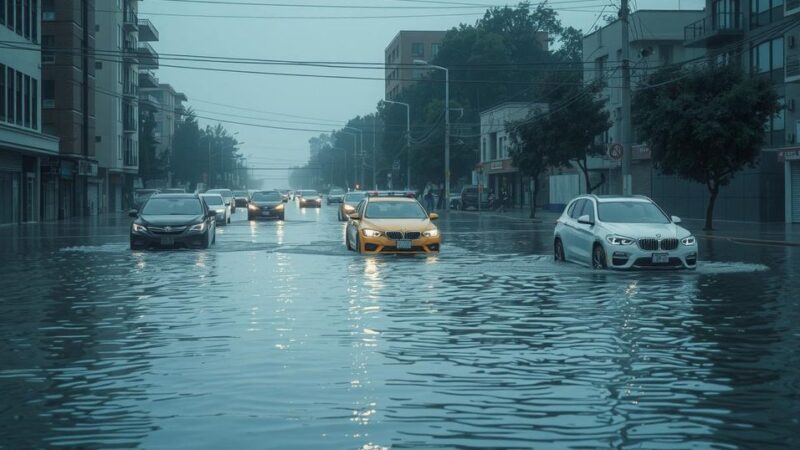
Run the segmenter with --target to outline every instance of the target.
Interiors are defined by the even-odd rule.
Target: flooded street
[[[0,448],[277,448],[281,449],[474,448],[800,448],[800,275],[800,247],[748,245],[701,238],[701,263],[696,272],[641,273],[596,272],[576,265],[553,263],[551,253],[553,224],[453,212],[439,221],[445,242],[440,257],[365,257],[346,251],[335,207],[302,210],[289,202],[285,222],[248,222],[241,209],[209,250],[131,252],[128,247],[128,218],[4,228],[0,246],[6,257],[0,265]]]

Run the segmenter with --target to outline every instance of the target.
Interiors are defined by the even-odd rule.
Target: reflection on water
[[[440,257],[359,257],[344,250],[334,207],[309,212],[287,209],[287,223],[234,221],[218,238],[216,246],[204,251],[130,252],[122,241],[74,242],[21,255],[0,270],[0,397],[0,446],[9,448],[68,447],[113,447],[304,448],[799,448],[800,385],[798,280],[789,265],[798,262],[798,252],[778,247],[753,256],[718,242],[713,252],[729,259],[703,263],[695,273],[599,273],[550,261],[547,235],[525,230],[526,224],[482,238],[468,221],[441,224],[453,233]]]

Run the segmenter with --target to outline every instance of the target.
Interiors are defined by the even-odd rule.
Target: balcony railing
[[[800,0],[786,0],[785,5],[785,15],[788,15],[800,12]]]
[[[152,71],[148,70],[140,70],[138,75],[139,79],[139,83],[140,87],[147,88],[157,88],[159,85],[159,80]]]
[[[130,168],[134,168],[138,167],[138,155],[135,150],[126,148],[123,154],[123,166]]]
[[[800,54],[793,54],[786,57],[785,71],[785,82],[791,82],[800,81]]]
[[[157,112],[161,107],[160,103],[157,98],[152,95],[148,94],[143,94],[139,96],[139,102],[140,110],[144,109],[145,110],[153,112]]]
[[[716,44],[728,39],[734,38],[742,35],[744,31],[744,19],[741,13],[718,13],[699,20],[689,25],[684,28],[684,45],[689,46],[704,46],[710,44]]]
[[[140,43],[138,48],[139,58],[140,67],[147,69],[154,69],[158,68],[159,64],[159,55],[152,46],[148,43]]]
[[[133,108],[126,108],[123,113],[123,131],[126,133],[133,133],[137,132],[137,118],[133,113]]]
[[[148,19],[138,19],[139,41],[142,42],[153,42],[159,40],[159,33],[154,24]]]

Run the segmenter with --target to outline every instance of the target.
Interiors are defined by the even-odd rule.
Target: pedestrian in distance
[[[428,212],[433,211],[434,207],[434,201],[433,186],[431,182],[428,182],[423,192],[423,198],[425,203],[425,207]]]
[[[441,210],[446,208],[445,207],[446,198],[445,200],[446,193],[445,191],[444,184],[440,183],[438,193],[437,209]]]

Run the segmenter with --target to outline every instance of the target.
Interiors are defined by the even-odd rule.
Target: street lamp
[[[342,128],[353,130],[359,132],[359,154],[362,158],[361,165],[361,184],[363,184],[364,178],[363,174],[364,164],[363,157],[364,159],[363,150],[363,130],[353,127],[349,126],[345,126]],[[358,167],[356,163],[356,158],[354,154],[354,178],[358,179]],[[358,182],[356,179],[356,185]]]
[[[406,131],[407,143],[407,177],[406,190],[411,190],[411,156],[410,123],[410,105],[407,103],[388,100],[384,100],[385,103],[394,104],[400,105],[406,107],[407,125]]]
[[[450,194],[450,135],[449,92],[449,70],[444,67],[430,64],[426,61],[417,59],[413,61],[414,64],[421,65],[444,71],[445,75],[445,157],[445,198],[446,204],[449,204]]]
[[[347,188],[349,188],[348,172],[347,163],[347,151],[343,149],[344,157],[344,161],[345,183]],[[354,158],[356,153],[357,141],[357,135],[354,133],[346,131],[341,131],[341,133],[349,135],[353,137],[353,148]],[[344,128],[349,128],[348,126]],[[355,178],[355,173],[354,176]]]

